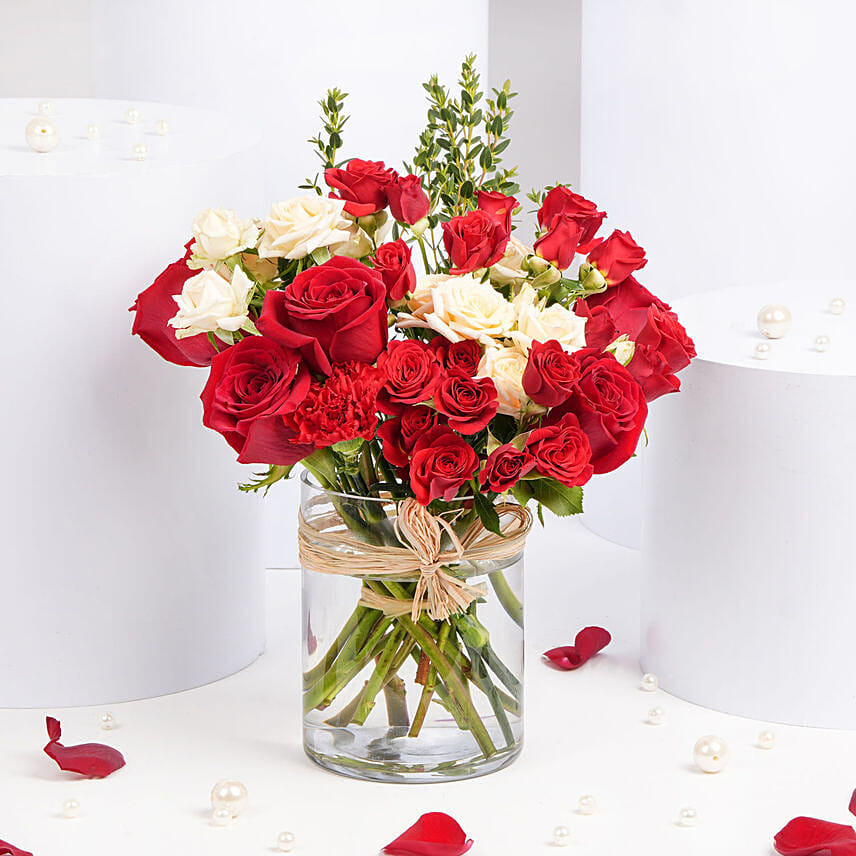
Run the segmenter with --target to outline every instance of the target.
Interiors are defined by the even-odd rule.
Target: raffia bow
[[[498,561],[516,556],[522,551],[531,523],[531,516],[525,508],[509,503],[498,505],[502,535],[491,533],[476,519],[460,537],[442,516],[434,516],[414,499],[408,498],[401,502],[392,528],[401,546],[367,544],[348,531],[340,514],[331,512],[307,520],[300,514],[298,540],[301,563],[304,568],[321,573],[373,578],[418,576],[412,601],[380,595],[368,588],[363,588],[360,603],[393,616],[410,614],[414,621],[424,608],[431,619],[441,621],[465,611],[472,602],[486,594],[484,586],[473,586],[445,571],[445,566],[462,562]],[[442,550],[444,531],[449,538],[451,549]]]

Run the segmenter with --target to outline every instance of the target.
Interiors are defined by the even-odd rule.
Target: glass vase
[[[302,569],[304,748],[309,757],[323,767],[354,778],[381,781],[420,783],[461,779],[487,774],[509,765],[521,752],[523,728],[523,553],[500,561],[458,562],[443,565],[443,570],[481,591],[465,611],[438,622],[422,610],[414,621],[410,607],[419,575],[349,575],[346,558],[337,574]],[[400,544],[395,524],[398,504],[393,498],[369,498],[323,490],[304,472],[301,488],[302,533],[311,540],[314,527],[337,521],[342,535],[371,544]],[[366,593],[382,596],[384,609],[365,605]],[[348,547],[343,536],[341,550],[334,540],[332,548],[347,558]],[[459,517],[467,515],[464,502]]]

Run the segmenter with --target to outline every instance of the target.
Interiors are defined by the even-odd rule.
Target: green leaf
[[[568,487],[551,478],[544,478],[528,482],[533,491],[534,498],[558,516],[567,516],[582,513],[583,509],[583,492],[580,486]]]
[[[237,485],[242,492],[256,492],[262,488],[265,496],[271,485],[280,480],[288,477],[294,465],[285,466],[271,465],[266,473],[254,473],[255,478],[249,482]]]
[[[531,486],[531,482],[525,481],[520,481],[512,487],[511,492],[515,499],[521,506],[525,506],[534,496],[534,492]]]
[[[484,527],[489,531],[496,534],[501,535],[500,520],[497,512],[493,504],[490,499],[476,489],[474,491],[474,506]]]

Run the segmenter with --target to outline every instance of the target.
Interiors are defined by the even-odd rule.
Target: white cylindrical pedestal
[[[675,308],[694,336],[699,356],[682,376],[683,392],[660,400],[650,421],[643,507],[642,666],[658,675],[663,690],[720,711],[773,721],[825,727],[856,728],[856,680],[851,661],[856,642],[856,577],[852,571],[856,545],[856,496],[853,489],[856,455],[856,283],[805,281],[788,285],[725,289],[678,301]],[[767,302],[785,303],[794,314],[793,330],[783,339],[772,341],[768,360],[753,357],[754,345],[765,340],[754,328],[757,309]],[[845,296],[850,308],[840,317],[826,311],[830,297]],[[812,346],[817,335],[830,336],[829,352],[819,354]]]
[[[125,101],[59,100],[53,106],[62,141],[54,153],[38,154],[26,147],[23,128],[36,113],[36,100],[0,100],[0,225],[8,251],[4,257],[8,311],[0,344],[3,368],[4,417],[0,433],[5,448],[0,531],[4,553],[0,573],[4,605],[0,633],[0,707],[61,706],[114,702],[183,690],[227,675],[251,663],[264,646],[264,581],[260,550],[258,502],[234,489],[242,473],[222,438],[202,427],[199,397],[206,371],[169,365],[131,333],[133,300],[169,262],[181,256],[193,216],[209,203],[236,207],[245,216],[259,212],[261,175],[258,167],[257,136],[218,113],[141,102],[139,124],[124,121]],[[93,144],[84,135],[87,123],[98,124],[102,142]],[[130,151],[140,141],[148,147],[148,159],[137,163]],[[171,133],[155,135],[154,122],[167,118]]]

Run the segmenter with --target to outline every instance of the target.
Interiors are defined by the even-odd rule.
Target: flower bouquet
[[[308,179],[300,196],[274,205],[264,220],[241,220],[234,212],[210,208],[196,218],[184,258],[172,264],[137,298],[134,331],[171,363],[211,367],[202,394],[203,424],[221,433],[243,463],[266,466],[240,490],[265,492],[303,463],[299,542],[304,575],[304,742],[309,755],[327,767],[359,777],[419,781],[477,775],[506,765],[519,753],[522,733],[522,553],[533,509],[563,516],[582,512],[582,487],[595,475],[613,471],[634,454],[651,400],[680,388],[676,375],[695,353],[675,314],[633,277],[647,259],[628,231],[598,235],[606,214],[564,184],[529,193],[538,224],[531,248],[514,234],[519,205],[515,170],[503,167],[513,94],[508,83],[484,99],[472,56],[463,63],[459,92],[454,96],[433,77],[426,84],[429,121],[403,174],[377,161],[341,158],[344,94],[332,89],[321,102],[324,129],[313,140],[324,174]]]

